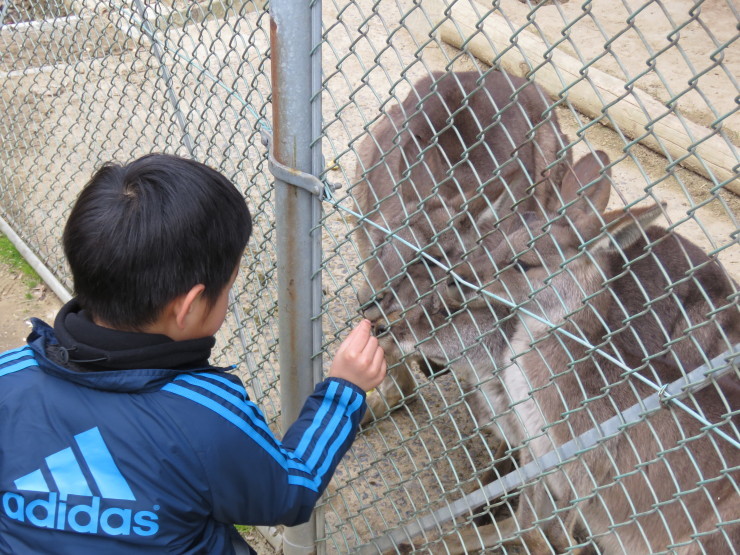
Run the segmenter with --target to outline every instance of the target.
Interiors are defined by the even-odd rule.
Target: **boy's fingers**
[[[385,354],[382,348],[378,348],[375,352],[373,362],[373,368],[377,368],[380,370],[380,374],[384,376],[385,374],[385,368],[387,364],[385,358]]]
[[[376,359],[372,367],[373,372],[371,376],[369,377],[370,383],[373,387],[377,387],[384,380],[386,376],[387,364],[384,357],[383,357],[378,360]]]
[[[362,351],[365,346],[367,339],[370,335],[371,327],[370,321],[364,318],[348,335],[343,342],[343,346],[347,349],[355,349]]]
[[[367,357],[368,360],[372,360],[375,355],[375,351],[379,349],[382,351],[379,347],[378,340],[374,335],[370,335],[366,338],[366,342],[361,351],[361,356]]]

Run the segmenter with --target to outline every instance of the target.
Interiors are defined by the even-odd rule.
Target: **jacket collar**
[[[67,366],[67,361],[78,369],[84,371],[115,370],[153,368],[164,368],[181,369],[206,366],[216,339],[209,337],[185,341],[175,341],[164,335],[121,331],[103,327],[94,323],[76,299],[72,299],[59,311],[54,324],[54,331],[59,343],[63,364]]]
[[[214,337],[179,342],[162,335],[123,332],[97,326],[84,313],[74,299],[63,307],[57,316],[54,329],[38,319],[32,319],[33,329],[27,340],[40,367],[49,374],[96,389],[130,392],[157,389],[181,374],[195,371],[216,370],[207,362],[215,342]]]

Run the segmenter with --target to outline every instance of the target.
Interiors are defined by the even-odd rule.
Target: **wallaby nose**
[[[375,326],[378,321],[382,320],[382,312],[377,303],[376,300],[372,299],[364,303],[360,306],[360,311],[363,317],[369,320],[373,325],[373,331],[375,328]]]
[[[387,332],[389,330],[389,326],[384,323],[378,322],[374,322],[371,327],[374,334],[374,335],[378,336],[383,334]]]

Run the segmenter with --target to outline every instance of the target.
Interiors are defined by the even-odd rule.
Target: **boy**
[[[386,367],[383,352],[370,332],[369,322],[363,320],[340,345],[326,380],[319,384],[281,443],[276,440],[238,378],[208,364],[215,333],[224,321],[231,286],[251,231],[251,219],[243,197],[223,175],[199,163],[174,156],[148,155],[124,166],[106,165],[97,171],[77,199],[64,230],[63,246],[73,274],[76,297],[61,309],[52,328],[36,319],[26,347],[0,355],[0,553],[185,553],[228,554],[248,549],[232,526],[305,523],[339,461],[352,442],[365,408],[364,395],[384,378]]]

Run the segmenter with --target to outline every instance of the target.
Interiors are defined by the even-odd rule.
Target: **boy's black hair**
[[[168,303],[198,284],[205,284],[204,296],[213,303],[228,283],[243,253],[251,232],[251,219],[245,200],[230,180],[217,171],[196,161],[165,154],[149,154],[126,165],[107,164],[97,170],[78,197],[67,221],[63,235],[64,250],[72,272],[76,296],[81,306],[95,318],[114,328],[136,330],[157,320]]]

